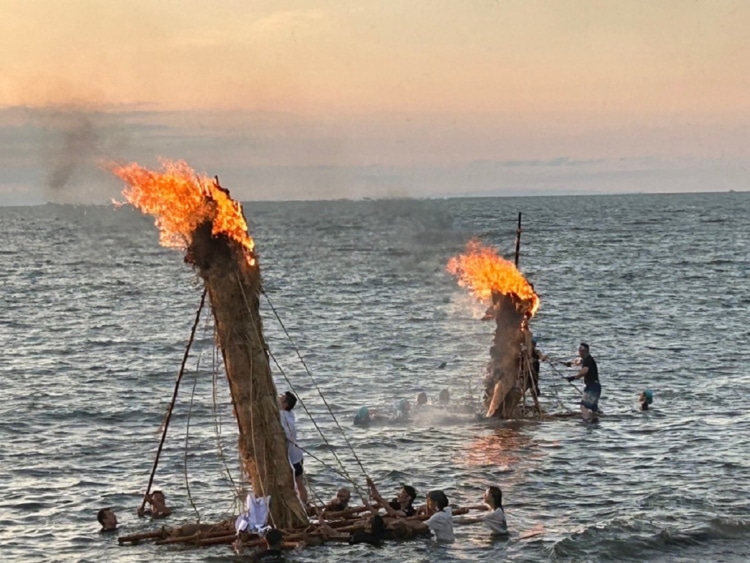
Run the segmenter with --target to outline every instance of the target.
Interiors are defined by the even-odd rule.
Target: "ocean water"
[[[292,561],[744,561],[750,556],[750,350],[750,193],[245,204],[259,252],[268,298],[260,302],[279,389],[294,388],[305,404],[296,412],[313,495],[328,499],[349,477],[363,483],[359,461],[386,495],[408,481],[421,493],[441,487],[455,504],[478,503],[487,484],[503,488],[511,538],[493,541],[481,525],[456,527],[457,542],[448,547],[421,540],[377,548],[332,545],[289,554]],[[160,526],[135,516],[153,462],[163,420],[200,298],[200,285],[178,252],[159,247],[152,220],[129,208],[44,206],[1,208],[0,367],[0,556],[3,561],[235,561],[229,546],[195,549],[150,545],[118,546],[116,536],[100,534],[95,512],[103,506],[114,506],[124,535]],[[511,254],[518,211],[524,214],[521,267],[543,298],[533,326],[542,350],[558,358],[573,358],[579,340],[588,341],[601,369],[603,419],[592,426],[575,418],[491,424],[457,416],[432,416],[407,426],[359,429],[350,421],[361,404],[387,409],[398,399],[449,388],[454,401],[476,400],[490,344],[492,325],[478,321],[483,309],[445,271],[446,262],[474,236]],[[155,481],[175,511],[167,522],[216,521],[235,512],[236,431],[213,349],[210,319],[203,314]],[[554,413],[577,410],[577,393],[548,364],[542,365],[542,403]],[[655,392],[652,411],[638,412],[635,396],[647,386]],[[326,397],[353,448],[349,449],[317,389]],[[296,355],[298,350],[312,374],[311,379]]]

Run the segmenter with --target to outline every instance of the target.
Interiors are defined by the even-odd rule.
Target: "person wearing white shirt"
[[[508,535],[507,523],[502,503],[502,492],[500,488],[496,486],[491,486],[486,489],[483,499],[485,504],[483,508],[490,511],[476,517],[466,517],[454,520],[458,524],[468,524],[482,522],[489,529],[492,535]]]
[[[288,391],[279,396],[279,402],[281,421],[287,440],[289,461],[294,471],[295,480],[300,500],[305,504],[307,504],[308,497],[303,478],[303,453],[297,444],[296,420],[292,410],[296,404],[297,400],[296,396],[292,393]]]
[[[430,517],[426,522],[435,540],[440,543],[453,543],[455,539],[453,529],[453,525],[451,509],[448,505],[448,498],[442,490],[430,491],[427,495],[427,513]]]

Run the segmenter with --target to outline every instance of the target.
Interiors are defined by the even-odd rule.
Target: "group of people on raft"
[[[440,489],[427,492],[425,506],[414,507],[417,493],[413,486],[405,485],[391,501],[385,501],[371,479],[367,479],[370,501],[365,500],[364,507],[371,512],[369,531],[359,531],[342,538],[341,533],[326,525],[326,518],[350,509],[351,492],[345,487],[338,490],[336,496],[320,510],[309,506],[304,480],[303,453],[297,442],[296,422],[293,410],[297,402],[296,396],[288,391],[278,397],[282,427],[287,439],[290,466],[300,500],[318,517],[321,527],[329,538],[346,539],[351,543],[367,543],[378,545],[390,534],[398,538],[399,531],[406,536],[429,532],[435,540],[442,543],[452,543],[454,539],[453,525],[483,522],[493,535],[505,535],[509,532],[502,503],[502,490],[496,486],[489,486],[484,493],[482,505],[469,508],[486,510],[482,515],[454,517],[446,493]],[[563,363],[568,367],[578,366],[578,372],[565,378],[570,382],[582,378],[585,384],[581,402],[581,409],[596,414],[601,390],[596,362],[590,354],[589,344],[581,342],[578,349],[579,359]],[[265,532],[265,548],[256,554],[255,560],[271,561],[281,555],[283,532],[272,528]],[[156,519],[171,515],[163,492],[156,490],[147,495],[144,500],[150,508],[137,511],[139,516],[149,515]],[[117,517],[110,507],[96,513],[103,532],[117,529]],[[362,406],[355,417],[355,424],[366,426],[378,420],[378,413]],[[538,386],[538,362],[546,357],[538,350],[535,338],[532,357],[535,361],[533,385]],[[654,399],[652,391],[646,388],[638,397],[642,410],[647,410]],[[397,404],[396,417],[407,419],[411,410],[408,401],[402,400]],[[445,407],[450,403],[449,390],[445,389],[440,392],[436,406]],[[416,400],[416,410],[429,407],[427,393],[420,392]]]
[[[367,478],[370,500],[363,507],[370,512],[367,528],[350,533],[337,531],[327,523],[327,518],[334,520],[337,515],[356,508],[349,505],[351,494],[348,488],[340,488],[333,499],[318,511],[319,528],[327,540],[344,540],[351,544],[368,544],[380,547],[385,539],[405,538],[417,535],[431,535],[438,543],[451,543],[455,542],[454,524],[484,523],[492,536],[508,536],[507,522],[502,504],[502,492],[499,487],[491,486],[485,491],[482,504],[470,508],[484,510],[482,515],[471,517],[453,517],[447,495],[441,489],[427,492],[425,506],[414,506],[418,492],[411,486],[405,484],[391,501],[384,500],[373,481]],[[263,533],[264,545],[251,556],[250,561],[283,562],[284,535],[281,530],[270,528]]]

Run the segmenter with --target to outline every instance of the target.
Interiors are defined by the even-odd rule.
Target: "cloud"
[[[642,143],[637,148],[642,152],[623,152],[617,143],[605,150],[590,151],[589,146],[601,147],[607,145],[598,137],[576,142],[547,143],[540,149],[536,138],[525,139],[515,132],[496,139],[469,128],[453,127],[444,135],[440,125],[417,127],[398,119],[323,121],[271,113],[154,112],[131,109],[120,111],[67,107],[44,109],[17,108],[0,111],[0,205],[43,202],[74,203],[105,203],[116,197],[123,186],[99,165],[103,160],[136,161],[147,167],[158,166],[158,159],[186,160],[199,174],[216,175],[241,200],[300,200],[584,193],[655,191],[747,190],[750,166],[744,153],[723,156],[657,154]],[[509,152],[516,158],[492,158]]]
[[[271,37],[279,35],[318,31],[325,29],[333,20],[324,12],[317,10],[295,10],[278,12],[255,21],[250,27],[251,34],[266,37]]]

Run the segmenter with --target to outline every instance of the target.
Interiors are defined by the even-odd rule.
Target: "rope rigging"
[[[345,466],[337,454],[320,427],[299,395],[284,370],[271,351],[266,347],[266,352],[273,361],[285,381],[296,395],[300,404],[336,460],[340,466],[343,473],[359,495],[364,498],[361,488],[346,470]],[[315,387],[329,411],[336,425],[341,432],[356,461],[364,474],[367,478],[367,473],[330,407],[318,385],[304,361],[296,345],[277,312],[264,290],[261,287],[261,293],[265,295],[270,307],[283,331],[301,362],[306,372],[313,382]],[[246,306],[249,310],[250,306],[244,288],[241,283],[238,284]],[[257,336],[257,327],[253,326],[253,330],[255,330]]]
[[[347,436],[336,417],[328,402],[322,392],[316,380],[312,374],[300,353],[296,344],[287,330],[276,309],[265,291],[261,290],[287,338],[291,344],[305,371],[310,378],[333,420],[340,432],[365,477],[368,477],[368,474],[356,453]]]
[[[164,422],[162,436],[158,446],[151,473],[141,506],[138,512],[142,512],[149,496],[158,464],[159,459],[164,443],[178,393],[179,388],[185,369],[190,349],[192,345],[204,305],[207,292],[207,288],[204,288],[194,321],[178,375],[176,381],[171,401]]]

